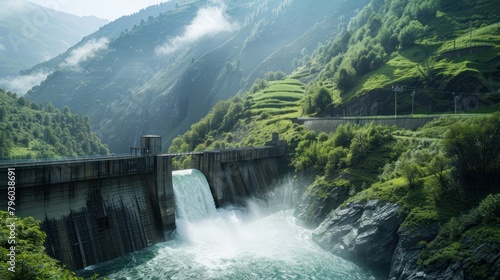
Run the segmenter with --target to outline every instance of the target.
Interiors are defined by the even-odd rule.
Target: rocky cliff
[[[415,279],[499,279],[500,275],[500,247],[498,243],[494,242],[475,242],[474,238],[470,237],[465,240],[462,244],[461,253],[456,256],[456,260],[450,261],[442,261],[434,262],[428,265],[419,265],[420,254],[424,249],[426,243],[433,240],[439,232],[439,225],[427,226],[423,226],[416,230],[401,229],[398,231],[399,241],[392,258],[392,263],[389,278],[390,280]]]
[[[371,200],[367,201],[358,201],[339,207],[330,213],[326,218],[313,232],[313,239],[324,249],[365,267],[380,275],[388,275],[391,264],[392,255],[398,243],[399,238],[397,232],[403,220],[399,213],[401,208],[395,204],[382,202],[378,200]]]
[[[498,279],[500,275],[500,259],[499,244],[495,242],[478,242],[472,237],[466,238],[462,245],[462,251],[469,252],[463,256],[457,256],[456,260],[450,261],[439,261],[423,266],[420,262],[421,254],[427,243],[435,239],[440,229],[440,224],[426,225],[410,229],[402,226],[405,216],[397,204],[385,202],[378,200],[369,200],[367,201],[354,201],[336,208],[330,212],[313,232],[313,240],[326,250],[334,254],[342,257],[370,270],[376,275],[382,279],[400,280],[405,279]],[[302,203],[297,209],[295,215],[307,225],[314,226],[321,214],[327,205],[321,206],[322,202],[328,201],[332,202],[331,198],[326,198],[321,201],[316,201],[319,208],[314,212],[307,212],[305,203],[312,201],[303,198]]]

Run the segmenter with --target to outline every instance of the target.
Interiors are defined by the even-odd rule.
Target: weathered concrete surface
[[[42,221],[42,228],[47,234],[46,248],[49,254],[63,262],[71,269],[76,269],[97,263],[113,259],[168,239],[175,228],[175,209],[172,179],[172,155],[145,155],[137,157],[107,158],[81,160],[26,163],[13,166],[0,166],[0,205],[7,205],[7,169],[14,166],[16,174],[16,215],[23,217],[30,216]],[[201,170],[208,178],[214,198],[218,206],[236,202],[240,199],[265,193],[283,171],[286,142],[279,140],[276,133],[267,147],[226,150],[193,154],[193,167]]]
[[[175,228],[175,215],[171,177],[171,157],[131,157],[119,159],[112,158],[89,161],[48,162],[41,164],[15,166],[16,178],[16,215],[21,217],[30,216],[42,221],[42,228],[47,234],[46,248],[49,254],[63,262],[71,269],[76,269],[100,262],[109,260],[165,240],[165,236]],[[0,200],[4,206],[7,197],[6,190],[6,176],[1,177]],[[0,168],[0,174],[6,174],[8,167]]]
[[[283,160],[286,143],[281,143],[279,146],[247,149],[211,151],[198,155],[193,155],[192,160],[191,167],[201,170],[207,178],[217,207],[220,207],[228,203],[238,203],[242,199],[251,196],[265,193],[273,183],[277,179],[283,174],[287,164]]]

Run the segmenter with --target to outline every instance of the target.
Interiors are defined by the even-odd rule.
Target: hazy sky
[[[152,5],[170,1],[172,0],[28,0],[31,2],[56,10],[61,11],[80,16],[88,16],[93,15],[97,17],[107,19],[111,21],[116,19],[124,15],[128,15],[137,12],[142,9]]]

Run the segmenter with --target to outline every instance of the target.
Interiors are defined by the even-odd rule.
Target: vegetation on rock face
[[[484,120],[472,119],[467,122],[457,124],[451,127],[446,135],[444,144],[447,153],[455,163],[458,175],[468,187],[477,189],[493,183],[500,183],[498,176],[498,170],[500,170],[500,114],[496,114],[491,117]]]
[[[44,245],[46,234],[40,230],[40,221],[36,221],[31,217],[22,219],[18,217],[13,217],[4,211],[0,211],[0,224],[7,225],[15,221],[15,238],[11,238],[11,229],[6,226],[0,227],[0,278],[7,280],[24,280],[47,279],[83,279],[76,277],[74,272],[66,269],[56,260],[47,255]],[[6,269],[11,267],[11,255],[14,255],[13,266],[12,270]]]
[[[428,244],[420,256],[419,261],[420,265],[427,266],[449,264],[459,261],[464,262],[465,273],[477,279],[486,279],[492,276],[490,271],[499,271],[500,267],[494,256],[498,253],[498,247],[500,243],[500,194],[490,194],[477,206],[465,214],[452,218],[442,226],[436,238]]]
[[[67,156],[76,156],[100,154],[109,154],[107,146],[101,143],[95,132],[92,132],[88,117],[72,114],[67,106],[62,112],[50,104],[44,107],[38,104],[31,102],[23,97],[17,98],[14,93],[6,92],[0,89],[0,159],[33,158],[49,158]]]

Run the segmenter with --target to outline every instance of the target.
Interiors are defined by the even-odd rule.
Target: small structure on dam
[[[31,216],[42,221],[41,228],[47,233],[46,248],[50,255],[66,264],[71,269],[77,269],[104,261],[110,260],[169,239],[175,227],[175,205],[172,178],[172,158],[178,155],[161,154],[161,137],[154,135],[147,135],[142,138],[137,155],[118,157],[108,157],[37,162],[13,163],[0,165],[0,204],[7,205],[7,173],[9,168],[16,171],[16,215],[23,217]],[[286,152],[286,142],[279,140],[276,134],[266,147],[260,147],[188,153],[192,156],[192,167],[201,170],[208,179],[211,191],[217,206],[266,191],[288,165],[282,158]]]
[[[139,147],[131,147],[131,155],[157,155],[161,154],[162,146],[162,140],[161,136],[157,135],[145,135],[141,136],[141,142],[140,140],[141,146]]]

